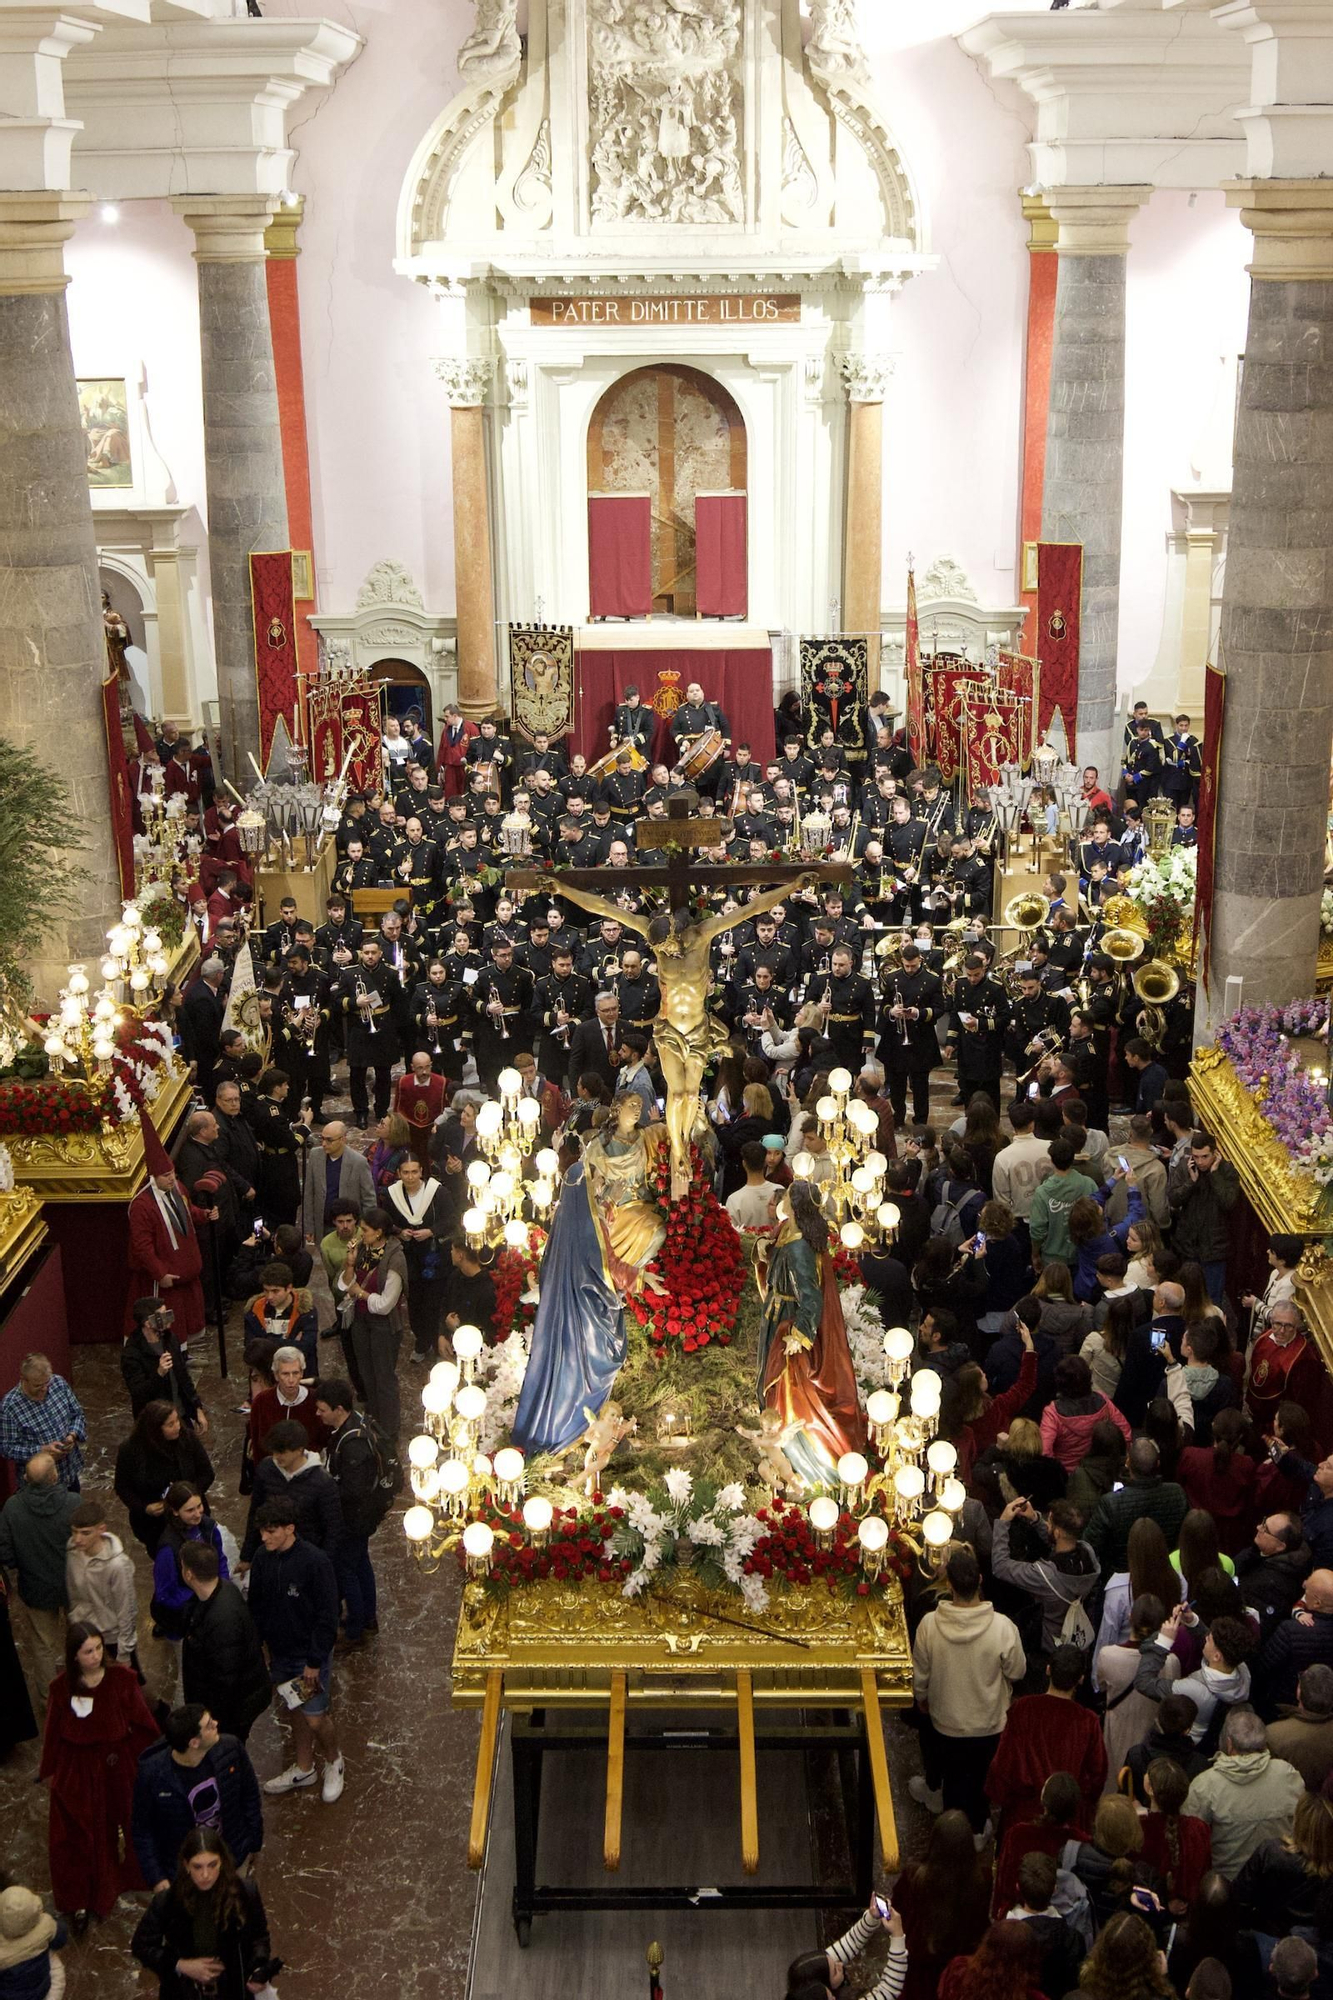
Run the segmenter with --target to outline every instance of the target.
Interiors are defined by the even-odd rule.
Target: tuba
[[[1156,1050],[1160,1050],[1165,1040],[1167,1025],[1165,1009],[1179,995],[1181,982],[1178,973],[1162,960],[1152,959],[1140,966],[1133,977],[1133,990],[1143,1006],[1137,1017],[1136,1024],[1146,1042]]]
[[[1125,927],[1109,928],[1103,935],[1098,946],[1100,952],[1114,960],[1121,969],[1141,957],[1145,948],[1145,940],[1138,932]]]
[[[1023,932],[1036,930],[1046,922],[1050,912],[1050,901],[1039,892],[1028,890],[1012,897],[1004,907],[1003,920],[1005,926]]]

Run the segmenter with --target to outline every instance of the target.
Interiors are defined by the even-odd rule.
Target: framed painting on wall
[[[86,445],[88,482],[92,489],[129,488],[133,485],[133,474],[127,389],[125,378],[80,378],[77,383],[80,411]]]

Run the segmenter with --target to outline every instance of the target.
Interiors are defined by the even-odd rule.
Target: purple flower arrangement
[[[1258,1099],[1263,1116],[1296,1165],[1326,1184],[1333,1164],[1333,1120],[1326,1101],[1327,1084],[1302,1067],[1289,1045],[1292,1038],[1326,1038],[1328,1033],[1328,1001],[1309,998],[1285,1006],[1241,1007],[1217,1032],[1216,1045],[1230,1061],[1241,1084]]]

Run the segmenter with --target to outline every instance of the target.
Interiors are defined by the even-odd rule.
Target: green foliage
[[[762,1310],[752,1276],[747,1277],[731,1346],[712,1345],[689,1356],[656,1348],[631,1318],[627,1318],[628,1356],[613,1393],[627,1416],[637,1418],[638,1434],[617,1452],[603,1476],[604,1489],[615,1483],[618,1473],[633,1463],[636,1488],[659,1481],[668,1468],[681,1466],[716,1489],[735,1480],[745,1484],[757,1469],[755,1448],[736,1434],[736,1424],[757,1425],[759,1402],[756,1383],[757,1334]],[[658,1425],[664,1406],[687,1418],[691,1444],[672,1448],[658,1443]]]
[[[87,871],[72,857],[84,847],[83,825],[74,812],[70,792],[54,765],[43,765],[32,751],[0,736],[0,981],[12,1001],[26,1002],[32,990],[26,967],[39,945],[58,928],[60,918],[76,908],[78,887],[87,879]]]

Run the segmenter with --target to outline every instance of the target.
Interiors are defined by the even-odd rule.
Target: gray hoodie
[[[118,1658],[127,1662],[137,1643],[137,1603],[134,1568],[119,1537],[108,1530],[96,1551],[87,1555],[70,1543],[67,1555],[67,1585],[70,1620],[85,1620],[97,1626],[107,1640],[118,1647]]]
[[[1063,1625],[1071,1604],[1082,1604],[1100,1584],[1100,1566],[1092,1549],[1084,1542],[1078,1542],[1074,1561],[1058,1567],[1049,1551],[1035,1562],[1020,1562],[1011,1557],[1009,1547],[1011,1523],[1001,1518],[993,1524],[992,1572],[996,1579],[1009,1583],[1033,1597],[1042,1607],[1042,1651],[1051,1652],[1060,1644]]]
[[[1306,1790],[1298,1770],[1266,1749],[1247,1753],[1218,1755],[1212,1766],[1193,1780],[1182,1813],[1203,1819],[1212,1831],[1212,1866],[1232,1881],[1251,1855],[1267,1839],[1279,1839],[1291,1830],[1297,1803]]]
[[[1192,1742],[1199,1743],[1205,1734],[1214,1709],[1220,1700],[1230,1706],[1249,1701],[1251,1681],[1249,1666],[1243,1663],[1233,1670],[1215,1669],[1203,1664],[1188,1678],[1168,1681],[1162,1672],[1172,1641],[1162,1633],[1142,1648],[1141,1662],[1135,1682],[1136,1689],[1159,1701],[1169,1694],[1185,1695],[1196,1704],[1196,1718],[1190,1732]]]

